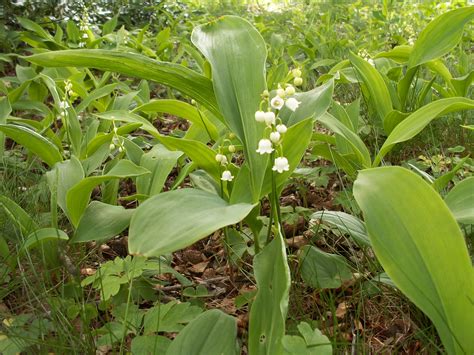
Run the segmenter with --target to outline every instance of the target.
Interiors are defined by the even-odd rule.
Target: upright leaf
[[[285,334],[285,327],[288,304],[290,284],[291,284],[290,271],[287,262],[287,256],[282,234],[279,232],[275,237],[260,253],[255,256],[253,265],[255,277],[257,284],[257,294],[250,311],[249,330],[249,339],[248,341],[250,354],[268,355],[279,354],[283,353],[283,346],[282,341]]]
[[[437,17],[428,24],[423,30],[415,43],[409,59],[409,67],[411,68],[442,56],[446,54],[455,47],[462,37],[463,30],[465,25],[474,18],[474,6],[467,6],[450,11]]]
[[[375,110],[378,114],[381,124],[385,117],[392,109],[392,103],[389,91],[381,74],[369,62],[350,52],[349,58],[358,75],[368,91]]]
[[[445,202],[448,206],[458,222],[468,224],[474,224],[474,177],[472,176],[463,180],[454,186],[454,188],[447,194],[445,198]]]
[[[474,350],[474,339],[471,334],[474,327],[474,304],[472,298],[474,294],[474,271],[462,233],[449,209],[434,189],[414,173],[400,167],[385,167],[361,171],[354,185],[354,195],[364,214],[367,230],[377,257],[387,273],[401,291],[425,313],[433,321],[448,354],[472,354]]]
[[[219,310],[215,309],[204,312],[186,326],[171,343],[166,353],[168,355],[200,355],[221,354],[236,355],[240,353],[237,341],[237,323],[235,318],[226,314]]]
[[[78,226],[80,218],[81,218],[86,208],[90,198],[91,193],[94,187],[105,181],[138,176],[151,173],[147,169],[137,166],[128,160],[121,160],[107,173],[100,176],[92,176],[83,179],[68,190],[66,197],[66,203],[69,214],[69,218],[74,226]]]
[[[211,64],[214,90],[222,114],[227,125],[238,137],[244,146],[244,152],[250,166],[250,188],[254,203],[258,200],[262,186],[268,157],[262,157],[256,151],[259,141],[263,135],[264,125],[259,124],[254,118],[255,112],[259,109],[260,95],[266,89],[265,74],[265,63],[267,53],[264,40],[255,28],[244,19],[233,16],[225,16],[206,24],[195,28],[192,35],[192,41],[204,55]]]
[[[3,208],[12,221],[19,227],[23,235],[27,235],[38,229],[38,225],[36,223],[29,215],[25,210],[14,201],[4,195],[0,195],[0,208]]]
[[[458,97],[442,99],[430,103],[417,110],[406,118],[395,127],[387,138],[374,160],[372,165],[376,166],[380,163],[382,158],[392,149],[395,144],[406,141],[414,137],[420,132],[434,119],[445,114],[462,110],[474,109],[474,100]]]

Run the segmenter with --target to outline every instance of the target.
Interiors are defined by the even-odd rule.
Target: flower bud
[[[290,85],[286,87],[285,91],[286,95],[291,96],[295,94],[295,88],[291,85]]]
[[[303,82],[303,79],[300,77],[295,77],[293,82],[295,86],[301,86]]]
[[[297,77],[301,77],[302,73],[300,69],[296,68],[294,69],[293,69],[291,73],[292,73],[292,74],[295,78]]]
[[[234,145],[230,145],[229,144],[228,149],[230,153],[234,153],[236,150],[235,146]]]
[[[268,126],[273,125],[275,122],[276,116],[275,118],[275,113],[271,111],[267,111],[269,112],[265,112],[264,117],[264,121]]]

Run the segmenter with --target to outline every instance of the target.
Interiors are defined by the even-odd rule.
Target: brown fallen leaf
[[[192,265],[189,269],[191,272],[201,274],[204,272],[207,267],[207,266],[209,263],[209,261],[205,261],[198,263],[199,264]]]
[[[94,274],[95,274],[96,270],[92,268],[83,268],[80,270],[81,274],[82,275],[86,276],[90,276]]]
[[[337,318],[343,318],[347,312],[348,307],[346,303],[347,302],[343,302],[338,305],[338,306],[335,313]]]
[[[301,247],[306,245],[309,244],[309,240],[304,236],[300,235],[292,238],[288,238],[287,237],[286,242],[289,247],[297,248],[301,248]]]

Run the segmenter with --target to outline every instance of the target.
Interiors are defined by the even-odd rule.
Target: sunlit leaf
[[[461,230],[448,207],[435,190],[414,173],[400,167],[384,167],[361,171],[354,185],[354,195],[364,215],[367,229],[376,255],[386,272],[400,290],[432,320],[448,353],[453,354],[474,353],[474,339],[471,332],[474,327],[474,305],[471,298],[474,293],[474,271]]]

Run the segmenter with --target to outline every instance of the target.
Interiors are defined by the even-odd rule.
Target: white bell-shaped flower
[[[289,171],[289,165],[288,161],[286,157],[279,157],[274,160],[274,165],[272,168],[273,171],[278,171],[276,172],[281,173],[284,171]]]
[[[284,101],[281,97],[277,96],[275,96],[271,101],[270,103],[273,108],[276,109],[280,110],[283,106],[284,105]]]
[[[299,106],[301,102],[297,101],[295,98],[289,98],[285,103],[286,107],[287,107],[292,111],[294,112]]]
[[[279,142],[281,137],[279,132],[271,132],[270,135],[270,141],[274,143],[278,143]]]
[[[268,139],[261,139],[258,144],[258,149],[255,151],[262,155],[265,154],[269,154],[273,152],[272,142]]]
[[[264,121],[268,126],[275,124],[276,117],[274,112],[270,111],[264,113]]]
[[[234,177],[230,171],[228,170],[224,170],[226,171],[223,171],[221,179],[223,181],[232,181]]]
[[[280,124],[276,126],[276,130],[281,134],[283,134],[287,132],[287,128],[286,125],[282,124]]]
[[[215,159],[218,162],[222,164],[220,165],[224,165],[227,164],[227,157],[225,155],[221,154],[216,154]]]
[[[267,114],[263,111],[256,111],[255,114],[255,120],[258,122],[264,122],[265,120],[265,114]]]

